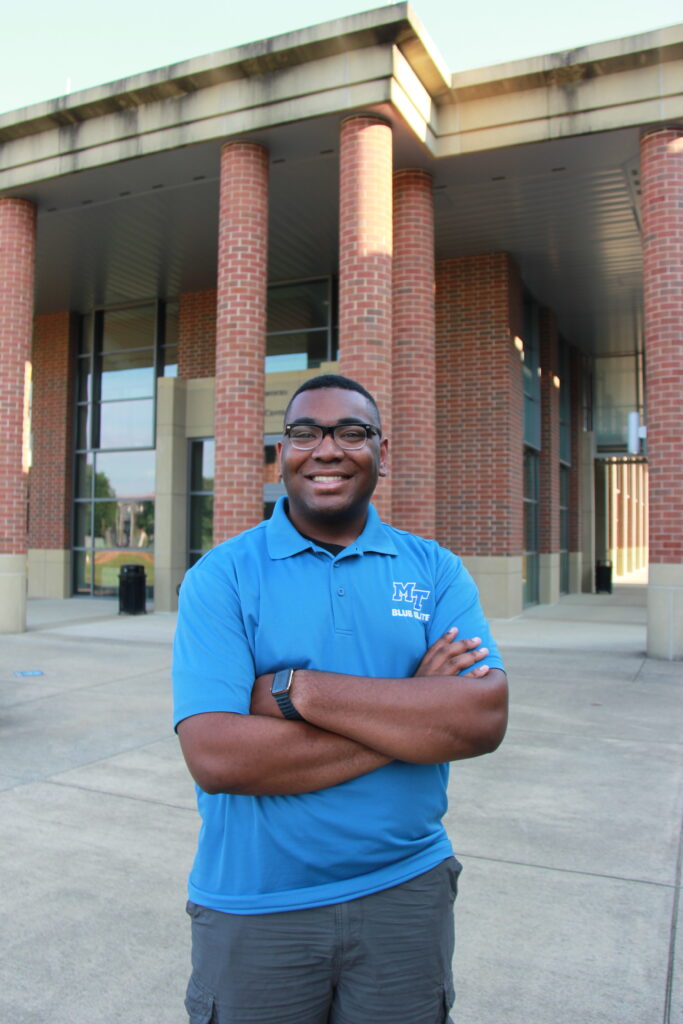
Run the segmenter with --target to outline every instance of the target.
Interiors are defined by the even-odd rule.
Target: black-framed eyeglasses
[[[357,423],[338,424],[334,426],[323,426],[318,424],[298,423],[285,425],[284,435],[288,437],[293,447],[299,450],[313,450],[321,443],[325,436],[331,435],[335,443],[344,450],[357,450],[362,448],[370,437],[381,434],[380,429],[371,424]]]

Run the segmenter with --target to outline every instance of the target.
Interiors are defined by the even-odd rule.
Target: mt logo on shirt
[[[424,622],[429,621],[430,615],[422,610],[424,602],[430,597],[431,591],[419,589],[415,582],[407,582],[393,581],[393,587],[392,602],[410,606],[411,607],[392,608],[392,616],[414,618]]]

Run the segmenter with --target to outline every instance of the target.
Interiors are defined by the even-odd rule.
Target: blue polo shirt
[[[474,582],[458,558],[438,544],[383,524],[371,505],[364,532],[336,557],[298,533],[286,515],[285,499],[279,499],[271,519],[211,550],[187,574],[182,585],[173,661],[174,725],[189,716],[209,712],[248,714],[254,677],[291,666],[373,677],[411,677],[428,647],[451,626],[457,626],[461,637],[479,636],[490,651],[485,663],[502,669],[503,665],[482,612]],[[299,909],[341,902],[394,886],[432,868],[453,852],[441,821],[447,806],[448,764],[413,765],[397,760],[363,776],[313,793],[288,796],[207,795],[197,786],[198,807],[202,820],[197,853],[188,882],[191,901],[221,911],[250,914]]]

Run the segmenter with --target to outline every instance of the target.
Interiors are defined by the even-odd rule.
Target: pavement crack
[[[71,789],[92,794],[96,794],[113,797],[113,798],[161,807],[165,807],[196,815],[196,807],[188,807],[183,804],[164,800],[153,799],[135,794],[125,793],[99,787],[91,787],[76,783],[51,779],[42,780],[45,784],[67,789]]]
[[[651,879],[647,879],[590,871],[579,869],[504,858],[491,857],[468,853],[462,850],[457,850],[457,857],[484,862],[507,865],[534,870],[539,870],[563,874],[641,885],[676,891],[681,887],[675,883],[663,882]]]

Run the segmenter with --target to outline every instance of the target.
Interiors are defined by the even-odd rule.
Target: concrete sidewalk
[[[464,868],[458,911],[456,1024],[683,1024],[683,977],[678,896],[683,792],[683,665],[645,659],[645,587],[617,586],[613,595],[574,596],[493,625],[508,666],[512,693],[511,723],[506,741],[496,755],[454,765],[447,825]],[[0,859],[3,897],[0,954],[0,1022],[20,1024],[185,1024],[182,999],[190,962],[183,894],[197,831],[193,788],[170,729],[169,666],[175,616],[118,617],[115,600],[29,601],[29,632],[0,639]]]

